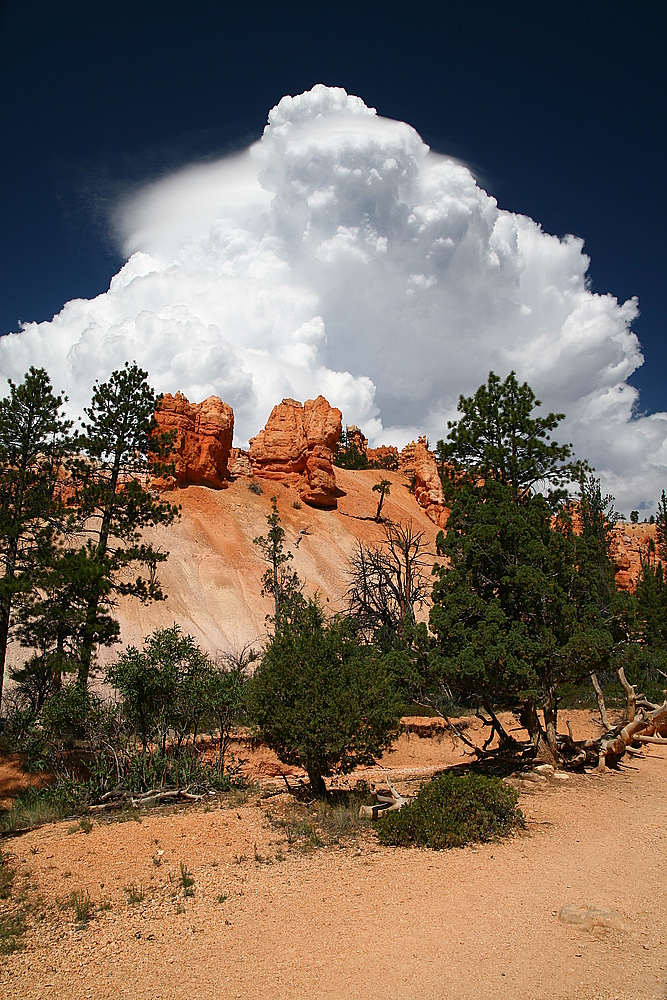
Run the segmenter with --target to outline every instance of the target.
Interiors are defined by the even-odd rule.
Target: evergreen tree
[[[661,495],[655,520],[656,526],[656,538],[658,554],[667,564],[667,496],[663,488]]]
[[[48,694],[61,688],[63,674],[79,669],[82,637],[86,618],[87,600],[93,586],[100,587],[106,599],[110,589],[107,562],[96,561],[90,544],[78,549],[61,545],[54,548],[40,564],[34,577],[31,592],[25,596],[17,615],[16,634],[22,646],[33,650],[31,657],[22,667],[11,671],[12,678],[21,693],[28,698],[34,710],[38,712]],[[120,630],[118,622],[101,606],[98,610],[97,639],[99,645],[110,645],[117,640]]]
[[[310,600],[296,623],[285,621],[270,640],[250,684],[250,708],[264,740],[284,762],[301,766],[306,770],[314,795],[323,796],[326,790],[323,778],[336,771],[346,773],[359,764],[372,762],[394,737],[401,706],[381,657],[371,648],[361,643],[353,619],[337,619],[327,624],[319,604]]]
[[[338,467],[353,470],[365,469],[369,467],[369,462],[367,456],[358,449],[354,441],[349,439],[347,433],[346,429],[343,429],[340,436],[337,449],[333,460],[333,464]]]
[[[585,575],[579,572],[575,539],[566,518],[553,526],[550,505],[541,494],[527,496],[517,505],[512,485],[489,479],[480,486],[461,486],[452,507],[446,535],[438,534],[438,553],[448,556],[448,565],[438,567],[430,619],[431,629],[437,639],[433,653],[444,681],[459,699],[474,699],[492,711],[494,706],[536,702],[542,707],[547,742],[552,752],[556,751],[557,691],[560,683],[592,671],[609,655],[612,640]],[[540,733],[533,728],[531,735],[539,740]]]
[[[154,573],[156,564],[166,559],[166,554],[143,542],[140,534],[144,528],[172,522],[178,510],[154,493],[148,486],[149,460],[153,472],[164,471],[160,461],[167,457],[171,440],[168,435],[158,435],[154,415],[157,399],[147,380],[147,373],[135,364],[126,363],[123,369],[114,371],[106,383],[95,382],[91,406],[85,409],[86,417],[79,442],[80,454],[73,466],[74,505],[82,532],[88,536],[81,565],[85,573],[85,618],[80,636],[79,686],[86,688],[95,646],[109,639],[107,610],[115,594],[130,594],[145,602],[163,597]],[[140,572],[132,578],[133,566]]]
[[[503,381],[492,371],[485,385],[480,386],[473,397],[459,397],[458,410],[462,415],[458,421],[448,421],[448,441],[439,441],[436,453],[443,468],[445,463],[452,463],[455,478],[463,472],[473,477],[495,478],[509,487],[513,503],[519,502],[542,483],[559,497],[564,485],[580,478],[584,464],[572,460],[571,446],[558,444],[550,439],[550,434],[564,418],[564,414],[549,413],[545,416],[533,416],[533,410],[542,405],[526,382],[519,386],[514,371]]]
[[[267,616],[267,620],[272,621],[276,632],[280,630],[286,618],[291,619],[306,604],[302,594],[302,585],[296,572],[288,566],[293,557],[291,552],[284,549],[285,532],[282,526],[277,508],[277,497],[271,497],[272,511],[267,517],[269,530],[266,536],[259,536],[252,541],[260,550],[264,559],[269,565],[262,578],[262,597],[271,596],[274,602],[274,616]]]
[[[451,508],[446,537],[438,535],[438,551],[449,558],[448,566],[438,567],[430,621],[437,641],[431,658],[454,697],[474,699],[492,711],[494,705],[523,703],[533,738],[545,737],[552,754],[556,751],[557,689],[566,679],[582,676],[607,660],[613,644],[608,613],[614,590],[613,574],[607,548],[611,498],[602,497],[598,480],[586,479],[587,465],[574,459],[569,445],[558,444],[550,438],[564,414],[534,415],[540,403],[527,383],[519,384],[513,371],[503,383],[493,372],[473,396],[459,398],[460,420],[449,423],[448,442],[438,442],[439,459],[452,465],[447,485]],[[568,482],[580,481],[581,535],[575,534],[567,509],[559,510]],[[543,707],[544,734],[536,718],[535,702]]]
[[[662,657],[667,654],[667,498],[663,489],[655,518],[656,530],[656,540],[649,543],[649,551],[642,557],[640,574],[637,585],[636,596],[636,618],[635,625],[640,646],[645,650],[651,650]],[[656,559],[651,559],[651,553],[655,553]]]
[[[636,593],[639,636],[641,643],[648,647],[654,647],[667,653],[667,581],[663,564],[659,561],[654,568],[647,560],[643,560]]]
[[[63,457],[67,449],[71,425],[61,414],[64,397],[53,393],[49,377],[45,370],[31,367],[20,386],[9,380],[9,395],[0,401],[0,615],[0,706],[7,649],[13,612],[19,599],[30,589],[40,559],[44,559],[52,549],[55,531],[62,514],[59,488]]]
[[[385,478],[383,478],[371,488],[372,490],[380,494],[377,508],[375,516],[375,521],[380,522],[381,511],[385,497],[389,495],[391,490],[391,481]]]
[[[614,497],[602,494],[600,480],[591,475],[587,477],[581,476],[578,509],[581,519],[581,536],[572,538],[575,544],[579,575],[587,577],[591,591],[591,597],[595,594],[600,612],[608,612],[613,601],[616,590],[614,569],[610,553],[610,546],[613,527],[617,519],[613,506]]]

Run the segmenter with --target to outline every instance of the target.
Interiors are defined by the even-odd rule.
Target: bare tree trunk
[[[530,699],[523,702],[520,709],[519,718],[521,723],[527,730],[536,752],[536,758],[557,767],[558,761],[558,751],[554,752],[549,743],[547,736],[542,728],[534,701]]]
[[[512,746],[517,743],[506,731],[494,711],[492,707],[488,701],[483,701],[484,710],[490,715],[492,731],[491,736],[488,741],[490,744],[494,732],[498,733],[499,740],[501,745]]]
[[[557,759],[558,752],[557,747],[556,729],[557,725],[557,708],[555,691],[551,688],[543,704],[543,712],[545,724],[546,739],[549,749],[554,757],[553,764]]]
[[[2,692],[9,632],[10,614],[10,599],[8,595],[7,599],[0,602],[0,711],[2,704]]]
[[[591,672],[590,676],[592,684],[596,694],[599,709],[603,726],[607,731],[610,727],[609,720],[608,720],[603,692],[595,672]]]
[[[635,687],[628,682],[625,676],[624,668],[620,667],[617,671],[618,678],[626,694],[626,713],[628,722],[634,721],[636,712],[636,694]]]

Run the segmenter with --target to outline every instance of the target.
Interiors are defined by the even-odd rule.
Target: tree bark
[[[634,686],[629,683],[625,677],[624,668],[620,667],[617,671],[618,678],[626,694],[626,714],[629,722],[634,721],[636,712],[636,694]]]
[[[327,791],[325,782],[319,770],[309,768],[307,771],[312,793],[317,798],[321,799],[326,797]]]
[[[602,723],[607,731],[610,727],[609,720],[608,720],[603,692],[595,672],[591,672],[590,676],[592,684],[596,694],[599,709]]]

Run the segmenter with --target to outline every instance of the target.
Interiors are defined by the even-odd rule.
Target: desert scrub
[[[11,894],[12,887],[15,875],[15,870],[9,864],[7,857],[0,851],[0,899],[9,899]]]
[[[81,924],[87,924],[94,910],[94,904],[91,899],[89,892],[87,890],[79,889],[72,892],[70,896],[70,905],[74,912],[77,922]]]
[[[134,882],[127,886],[124,890],[127,896],[128,902],[131,905],[136,905],[142,902],[144,899],[145,894],[142,885],[137,886]]]
[[[22,938],[27,929],[26,914],[26,907],[22,905],[15,905],[15,900],[9,903],[9,909],[3,908],[0,912],[0,955],[7,955],[23,948]],[[0,850],[0,900],[10,900],[15,876],[15,871],[9,864],[7,857]],[[19,901],[23,903],[23,896]]]
[[[187,867],[182,861],[180,864],[180,884],[182,888],[185,899],[194,895],[194,887],[195,881],[192,873],[188,871]]]
[[[508,834],[512,829],[525,826],[523,814],[517,805],[518,791],[501,783],[500,779],[471,774],[460,776],[449,773],[440,776],[421,788],[414,800],[398,811],[388,813],[380,819],[377,832],[380,843],[391,846],[418,846],[439,849],[459,847],[476,842],[493,840]]]
[[[0,955],[8,955],[25,947],[22,938],[27,929],[26,915],[24,908],[19,908],[11,912],[0,914]]]
[[[56,784],[37,788],[31,787],[20,793],[9,811],[0,818],[0,830],[11,832],[28,830],[47,822],[51,822],[80,813],[86,808],[89,798],[89,788],[86,783],[65,779]]]

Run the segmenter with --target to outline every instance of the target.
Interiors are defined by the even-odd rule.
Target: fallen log
[[[183,799],[187,801],[199,801],[205,798],[208,792],[194,793],[190,791],[190,785],[182,789],[153,789],[139,795],[123,790],[115,789],[104,794],[97,803],[89,805],[86,811],[90,813],[98,813],[113,809],[117,809],[127,806],[135,809],[140,807],[157,803]]]
[[[574,741],[570,727],[569,736],[561,735],[557,737],[558,750],[564,767],[570,770],[582,769],[587,766],[595,767],[602,772],[606,766],[615,766],[622,758],[633,743],[662,742],[660,735],[655,736],[667,725],[667,701],[661,706],[646,702],[648,712],[644,706],[645,699],[634,701],[628,692],[628,707],[630,711],[634,707],[639,707],[639,714],[635,713],[633,718],[610,729],[597,739]],[[635,687],[628,685],[633,697]],[[667,746],[667,738],[663,741]]]
[[[375,791],[374,796],[375,802],[371,805],[361,805],[359,811],[360,818],[370,818],[375,822],[382,813],[400,810],[403,806],[412,800],[400,794],[391,783],[387,782],[389,793],[388,795]]]

